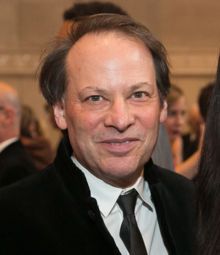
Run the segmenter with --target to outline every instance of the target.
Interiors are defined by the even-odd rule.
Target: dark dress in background
[[[192,139],[191,138],[191,134],[187,134],[182,136],[183,142],[183,161],[187,160],[187,159],[191,156],[197,151],[199,144],[199,140],[198,138]]]

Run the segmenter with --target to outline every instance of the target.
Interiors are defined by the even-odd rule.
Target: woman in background
[[[40,125],[40,124],[32,108],[26,105],[22,105],[22,111],[21,128],[21,136],[32,138],[36,138],[40,136],[42,136],[42,131]]]
[[[215,255],[220,254],[220,157],[219,153],[220,149],[220,55],[218,65],[216,85],[214,89],[212,100],[211,99],[209,110],[207,115],[205,132],[204,136],[202,149],[198,175],[198,200],[197,198],[198,206],[198,230],[197,234],[198,238],[198,255]]]
[[[167,97],[168,110],[168,114],[167,118],[164,123],[170,142],[173,156],[174,167],[175,167],[181,164],[183,160],[183,143],[182,139],[181,134],[185,121],[186,102],[185,98],[181,89],[173,85],[172,84],[169,95]]]
[[[198,168],[198,158],[199,160],[201,146],[199,145],[197,151],[190,156],[187,160],[183,161],[183,140],[181,134],[185,121],[186,101],[183,93],[181,89],[175,86],[171,86],[170,92],[167,98],[168,108],[168,114],[167,118],[164,123],[170,142],[172,152],[175,171],[176,172],[186,177],[191,180],[195,180],[197,174]],[[202,132],[202,125],[201,127],[201,134]],[[202,134],[200,138],[202,140]]]
[[[36,117],[34,112],[31,107],[24,105],[22,107],[21,132],[21,139],[22,143],[29,154],[32,160],[35,164],[38,169],[40,170],[44,168],[52,162],[54,158],[55,154],[53,151],[49,142],[43,135],[38,119]]]

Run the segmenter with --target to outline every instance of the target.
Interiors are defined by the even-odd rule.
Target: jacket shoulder
[[[60,181],[55,172],[52,166],[50,166],[45,169],[38,172],[30,176],[9,185],[0,189],[0,200],[2,204],[3,204],[5,200],[5,204],[6,208],[9,200],[12,207],[13,204],[16,208],[16,206],[20,207],[24,204],[28,204],[28,203],[32,204],[36,203],[33,201],[38,200],[39,195],[44,197],[47,196],[48,191],[53,191]]]
[[[167,169],[162,168],[158,166],[154,165],[154,169],[156,173],[162,184],[163,185],[170,189],[172,191],[181,190],[186,192],[190,194],[194,194],[196,190],[194,182],[179,174],[171,171]]]

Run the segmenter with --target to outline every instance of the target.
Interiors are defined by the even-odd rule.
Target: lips
[[[117,145],[126,144],[133,141],[138,141],[139,139],[131,137],[127,138],[116,138],[108,139],[101,141],[101,143],[105,143]]]
[[[116,139],[108,139],[101,142],[100,143],[100,144],[104,150],[105,149],[111,153],[113,153],[121,156],[121,155],[129,153],[134,147],[139,140],[140,139],[134,138],[126,138],[120,139],[114,138]]]
[[[173,136],[174,135],[177,135],[181,133],[178,131],[172,131]]]
[[[127,144],[131,141],[127,141],[120,143],[121,142],[115,143],[109,143],[113,145],[118,145]]]

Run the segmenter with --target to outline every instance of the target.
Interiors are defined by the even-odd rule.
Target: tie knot
[[[124,217],[126,217],[128,215],[133,215],[134,213],[134,209],[135,207],[138,194],[136,190],[135,189],[131,189],[133,190],[128,194],[124,195],[120,195],[117,201],[120,207],[123,212]]]

